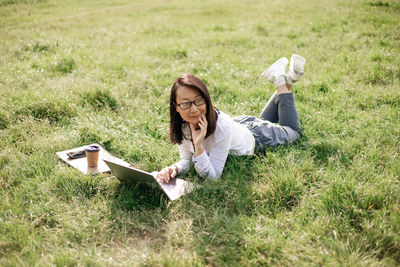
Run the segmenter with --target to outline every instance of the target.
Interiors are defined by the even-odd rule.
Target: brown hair
[[[180,115],[176,110],[176,94],[177,90],[181,87],[189,87],[199,91],[202,96],[206,101],[207,109],[206,117],[208,124],[207,130],[206,137],[214,133],[218,116],[216,109],[212,105],[210,95],[208,90],[204,83],[197,77],[191,74],[183,74],[175,81],[171,89],[170,98],[170,139],[173,144],[181,144],[184,137],[183,136],[182,127],[185,122]]]

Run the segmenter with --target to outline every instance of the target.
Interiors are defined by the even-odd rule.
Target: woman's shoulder
[[[232,123],[233,120],[232,119],[229,115],[221,111],[217,111],[218,117],[217,121],[217,125],[219,125],[223,127]]]

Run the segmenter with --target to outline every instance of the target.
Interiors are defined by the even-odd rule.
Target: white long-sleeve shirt
[[[196,158],[194,155],[194,147],[191,140],[191,132],[188,123],[184,124],[182,129],[184,138],[179,147],[180,156],[181,160],[175,164],[178,169],[178,173],[188,171],[192,161],[196,170],[200,176],[207,176],[211,178],[218,178],[221,174],[223,170],[228,154],[239,155],[252,155],[254,152],[255,142],[253,134],[244,126],[234,121],[226,114],[220,111],[219,112],[215,132],[204,140],[204,152]]]

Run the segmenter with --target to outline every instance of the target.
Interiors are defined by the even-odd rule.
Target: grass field
[[[374,1],[348,0],[272,0],[190,1],[132,0],[106,1],[0,0],[0,266],[123,266],[132,265],[155,266],[258,266],[267,265],[290,266],[400,266],[400,30],[400,2],[396,0]],[[140,185],[123,185],[111,174],[87,176],[68,166],[55,156],[55,152],[95,142],[99,143],[114,155],[148,171],[158,170],[178,160],[178,148],[169,143],[168,97],[171,84],[182,73],[194,73],[205,81],[216,106],[230,115],[258,115],[275,88],[259,75],[267,67],[281,56],[297,53],[308,59],[305,76],[293,89],[305,134],[295,145],[268,149],[265,154],[251,157],[229,157],[222,177],[216,183],[202,179],[192,170],[186,179],[202,185],[200,189],[172,203],[158,190]]]

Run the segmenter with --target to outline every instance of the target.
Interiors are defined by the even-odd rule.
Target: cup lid
[[[87,152],[98,152],[100,151],[100,147],[97,145],[89,145],[86,149]]]

